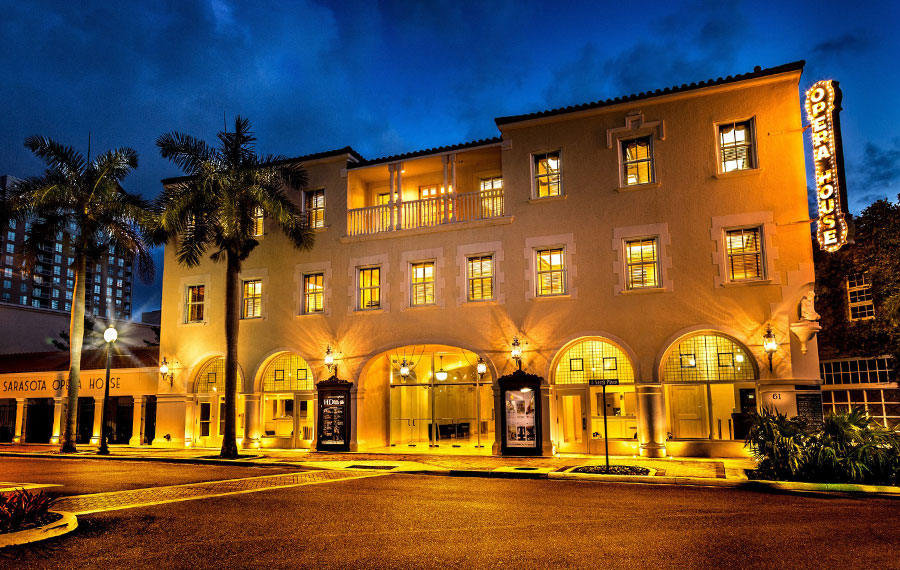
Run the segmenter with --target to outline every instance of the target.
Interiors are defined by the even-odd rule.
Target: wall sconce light
[[[518,369],[521,370],[522,366],[522,352],[520,342],[517,336],[515,336],[512,342],[510,355],[512,359],[516,362]]]
[[[445,381],[448,376],[448,372],[444,371],[442,363],[443,355],[440,355],[440,364],[441,362],[440,368],[435,374],[435,378],[439,381]]]
[[[487,372],[487,368],[486,363],[483,358],[479,357],[476,366],[476,372],[479,376],[479,380],[483,380],[483,378]]]
[[[333,375],[335,366],[334,365],[334,354],[332,348],[329,343],[326,349],[324,357],[324,364],[328,367],[329,373]]]
[[[770,373],[773,372],[773,364],[772,360],[774,354],[777,350],[778,344],[770,325],[767,325],[765,334],[763,337],[763,343],[764,349],[767,354]]]
[[[410,375],[410,370],[409,365],[405,357],[402,360],[399,371],[400,376],[403,380],[407,379]]]
[[[164,356],[159,368],[160,373],[162,376],[163,380],[168,380],[170,384],[170,387],[173,386],[173,378],[174,374],[170,372],[169,364]]]

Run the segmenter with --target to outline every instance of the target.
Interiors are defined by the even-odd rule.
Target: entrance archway
[[[273,357],[264,368],[260,383],[262,393],[262,447],[292,447],[309,448],[315,436],[314,425],[315,410],[313,405],[315,394],[314,372],[305,359],[295,353],[283,352]]]
[[[225,357],[216,357],[209,360],[201,366],[194,380],[196,409],[194,417],[193,434],[193,440],[199,447],[216,447],[221,445],[224,433],[225,415]],[[236,422],[237,439],[242,439],[244,430],[243,397],[239,392],[236,402],[237,417]],[[237,387],[243,386],[243,376],[239,366],[238,369]]]

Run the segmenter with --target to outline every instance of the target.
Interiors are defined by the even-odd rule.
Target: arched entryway
[[[634,384],[635,377],[633,364],[623,349],[609,339],[598,337],[576,339],[563,348],[556,357],[551,376],[554,387],[553,401],[556,411],[556,449],[563,453],[603,453],[604,433],[608,433],[609,442],[625,440],[633,443],[637,432],[637,407]],[[617,385],[599,386],[597,381],[617,381]],[[604,408],[606,412],[606,426],[604,429]]]
[[[750,412],[756,411],[758,373],[755,360],[749,350],[733,338],[715,331],[704,331],[681,338],[672,345],[662,360],[660,377],[664,386],[667,405],[666,409],[670,439],[680,440],[701,439],[724,440],[739,440],[745,437],[746,420]]]
[[[198,371],[194,379],[195,393],[195,409],[193,427],[193,441],[195,445],[202,447],[217,447],[221,445],[225,427],[225,357],[214,357],[205,362]],[[239,393],[236,404],[237,416],[236,421],[237,439],[243,438],[244,427],[243,410],[243,395]],[[237,387],[243,386],[243,376],[238,366]]]
[[[265,366],[261,375],[259,386],[262,392],[262,415],[261,446],[269,448],[309,448],[315,438],[314,419],[315,380],[313,370],[304,358],[294,353],[284,352],[273,357]]]

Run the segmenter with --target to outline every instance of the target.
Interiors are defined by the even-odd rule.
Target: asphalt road
[[[81,516],[78,531],[44,545],[4,552],[0,567],[21,569],[84,568],[524,568],[651,568],[655,569],[730,568],[807,568],[900,569],[900,501],[867,497],[774,494],[738,489],[539,480],[514,480],[406,475],[388,475],[150,506]],[[207,467],[158,464],[174,479],[191,480],[216,473]],[[94,463],[79,461],[57,466],[59,478],[82,478]],[[11,462],[0,460],[0,479],[18,478]],[[148,465],[122,463],[120,468],[138,478]],[[244,468],[245,476],[258,476],[261,470]]]

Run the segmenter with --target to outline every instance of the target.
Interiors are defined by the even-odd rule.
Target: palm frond
[[[26,138],[25,145],[33,154],[45,162],[49,170],[58,170],[71,180],[80,176],[85,167],[85,161],[82,155],[72,147],[63,145],[52,139],[45,137],[33,135]]]
[[[215,151],[204,141],[191,136],[177,132],[162,134],[157,140],[156,145],[160,151],[161,156],[172,161],[188,175],[195,175],[202,171],[215,155]]]

